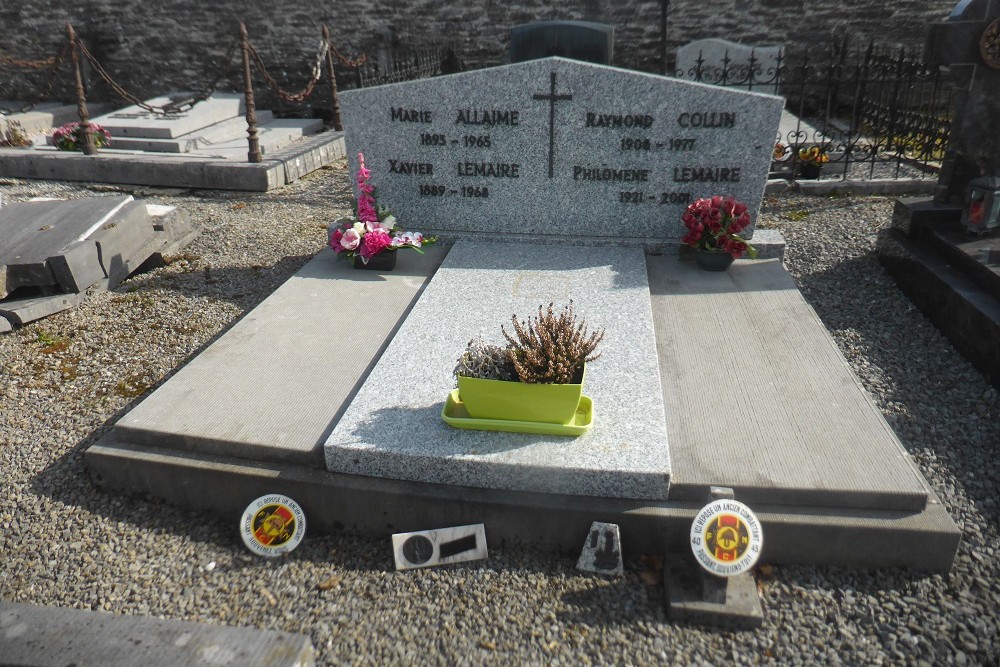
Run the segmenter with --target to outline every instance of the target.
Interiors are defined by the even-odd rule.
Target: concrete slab
[[[120,149],[170,153],[184,153],[207,147],[215,143],[224,142],[247,137],[247,124],[244,116],[237,116],[213,124],[190,133],[167,139],[123,136],[113,139],[113,148]],[[256,112],[258,124],[262,125],[273,121],[273,111],[261,110]]]
[[[322,470],[316,446],[339,419],[342,408],[384,350],[382,345],[372,345],[367,355],[352,355],[335,376],[311,366],[328,363],[330,339],[360,340],[368,335],[369,319],[344,318],[333,322],[314,304],[336,298],[322,289],[310,299],[305,280],[318,268],[311,262],[295,279],[298,296],[286,303],[282,287],[135,409],[151,404],[152,430],[138,422],[127,428],[123,421],[86,452],[89,471],[98,484],[111,491],[151,494],[188,509],[228,516],[238,515],[257,496],[275,492],[289,494],[304,506],[312,529],[323,532],[356,529],[376,537],[440,526],[485,523],[490,545],[526,544],[575,556],[593,520],[619,524],[623,549],[629,553],[656,553],[687,548],[691,521],[704,503],[705,490],[695,499],[655,501],[491,489],[333,473]],[[816,507],[800,504],[773,502],[766,488],[758,487],[759,498],[749,501],[737,487],[736,498],[750,503],[766,531],[763,561],[873,567],[894,566],[941,571],[950,569],[961,535],[935,494],[928,491],[923,509]],[[226,397],[227,374],[251,372],[269,334],[284,331],[323,329],[320,340],[281,346],[271,344],[268,352],[283,348],[289,375],[300,374],[295,382],[282,381],[283,372],[274,368],[260,374],[255,393]],[[718,481],[730,487],[729,474],[775,456],[767,449],[784,438],[757,438],[761,451],[732,450]],[[741,350],[760,346],[778,356],[755,365],[758,369],[779,363],[789,352],[764,343],[773,332],[754,323],[740,331]],[[216,441],[199,441],[186,437],[193,429],[184,424],[199,416],[205,421],[223,419]],[[710,422],[690,422],[691,433],[710,451],[718,447]],[[687,456],[673,461],[674,479],[690,480]],[[828,336],[814,314],[802,324],[816,335]],[[751,273],[737,269],[738,289],[748,290]],[[275,442],[288,450],[313,451],[312,456],[279,455]],[[669,376],[663,386],[680,392],[689,385]],[[723,376],[711,391],[724,395],[730,379]],[[702,389],[695,384],[684,400],[695,401]],[[723,304],[713,298],[698,298],[706,308]],[[202,368],[181,383],[175,381],[198,364]],[[806,443],[824,435],[806,432],[798,435]],[[651,301],[655,310],[665,307],[655,290]],[[308,325],[302,320],[308,311],[322,324]],[[182,413],[182,422],[171,423],[170,409]],[[708,311],[707,322],[720,322],[721,313]],[[761,401],[746,402],[749,419]],[[397,305],[396,322],[410,305]],[[776,315],[756,304],[763,317]],[[422,283],[427,275],[406,277]],[[671,259],[651,257],[650,264]],[[298,446],[287,441],[299,436]]]
[[[671,467],[656,356],[643,249],[461,241],[456,244],[324,445],[329,471],[475,487],[589,496],[667,499]],[[501,324],[509,324],[513,313],[523,320],[551,302],[559,308],[572,300],[578,317],[587,320],[590,332],[605,328],[601,359],[588,366],[583,393],[594,401],[594,426],[580,437],[461,430],[450,427],[441,418],[442,407],[455,382],[452,371],[470,339],[480,336],[489,343],[502,344]]]
[[[266,461],[279,461],[323,468],[322,446],[333,426],[419,294],[446,252],[431,246],[424,255],[401,252],[395,272],[383,275],[368,271],[358,271],[326,249],[211,346],[116,424],[115,435],[131,442]],[[363,354],[342,354],[337,351],[336,341],[365,340]],[[338,311],[336,303],[366,303],[366,308]]]
[[[56,150],[26,149],[6,149],[0,152],[0,176],[21,178],[149,185],[165,187],[215,189],[263,192],[279,187],[301,176],[302,156],[316,153],[320,167],[344,156],[343,132],[328,131],[304,139],[269,156],[257,164],[186,154],[161,154],[102,150],[96,157]],[[290,176],[286,176],[289,161],[295,163]]]
[[[321,119],[278,119],[267,123],[260,123],[258,127],[258,141],[263,155],[268,155],[303,137],[321,131],[324,123]],[[227,141],[216,142],[209,145],[191,150],[191,154],[240,161],[246,160],[248,148],[245,126],[243,134]]]
[[[484,523],[488,542],[495,549],[523,544],[575,557],[591,523],[596,520],[619,524],[624,553],[651,554],[687,548],[692,520],[704,503],[669,501],[656,502],[482,489],[331,473],[302,465],[253,461],[243,458],[215,456],[124,442],[113,432],[86,450],[87,466],[96,483],[112,492],[150,494],[191,511],[227,517],[238,516],[252,500],[266,493],[284,493],[298,500],[308,516],[310,531],[325,532],[356,530],[375,537],[442,526]],[[920,512],[831,509],[755,504],[753,508],[766,534],[762,562],[805,563],[868,567],[896,566],[933,571],[949,571],[959,545],[960,531],[936,497]],[[306,415],[297,411],[289,420]]]
[[[198,103],[188,111],[168,115],[151,113],[136,105],[129,106],[110,113],[92,118],[92,122],[100,124],[114,137],[174,138],[191,133],[227,119],[236,118],[245,112],[243,93],[227,93],[217,92],[207,99]],[[184,93],[177,93],[144,101],[151,106],[161,107],[170,103],[175,99],[182,99],[191,95]]]
[[[308,636],[276,631],[113,614],[95,611],[40,606],[0,601],[0,646],[5,664],[27,667],[62,667],[66,665],[117,667],[140,665],[151,667],[239,665],[249,667],[307,667],[315,664],[313,648]]]
[[[108,288],[112,289],[131,274],[136,269],[162,244],[156,233],[144,202],[133,201],[125,205],[112,219],[91,236],[97,247],[100,263],[109,281]]]
[[[672,452],[676,469],[671,499],[703,500],[713,485],[732,487],[741,503],[871,509],[920,511],[927,504],[928,490],[895,434],[859,383],[820,320],[799,293],[791,277],[776,260],[753,261],[739,260],[726,272],[710,273],[699,270],[691,257],[662,256],[648,258],[649,278]]]

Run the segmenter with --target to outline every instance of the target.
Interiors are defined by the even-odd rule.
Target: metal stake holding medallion
[[[672,619],[732,627],[759,628],[763,621],[763,613],[753,576],[750,571],[760,556],[763,544],[763,531],[757,518],[749,507],[735,500],[733,489],[724,487],[711,487],[710,502],[701,509],[692,523],[689,542],[694,559],[682,554],[668,554],[665,560],[664,578],[667,594],[668,614]]]

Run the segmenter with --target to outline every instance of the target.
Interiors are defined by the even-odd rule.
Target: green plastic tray
[[[552,435],[579,436],[589,431],[593,423],[593,403],[589,397],[582,395],[573,419],[568,424],[560,424],[541,422],[501,420],[493,419],[478,419],[470,417],[459,397],[459,389],[451,391],[442,410],[442,419],[454,428],[474,430],[500,431]]]

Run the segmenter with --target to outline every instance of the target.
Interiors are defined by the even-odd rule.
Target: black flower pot
[[[354,268],[357,269],[382,271],[386,272],[391,271],[395,268],[397,255],[396,251],[383,251],[371,257],[366,264],[360,255],[354,256]]]
[[[798,171],[800,177],[804,179],[813,180],[819,179],[822,171],[822,165],[814,162],[806,162],[799,164]]]
[[[710,271],[723,271],[727,270],[734,260],[733,256],[728,252],[698,249],[696,252],[696,259],[697,263],[702,269]]]

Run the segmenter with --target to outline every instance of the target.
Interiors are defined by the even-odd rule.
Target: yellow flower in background
[[[798,155],[800,161],[822,164],[829,161],[828,155],[819,146],[811,146],[813,147],[800,149]]]

